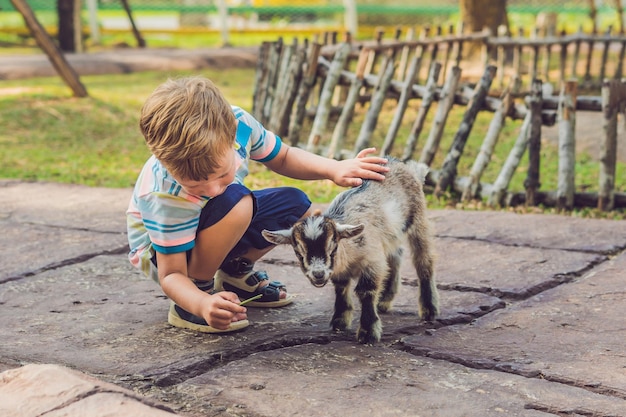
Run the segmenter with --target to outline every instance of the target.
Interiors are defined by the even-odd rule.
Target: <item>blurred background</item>
[[[62,39],[65,33],[82,33],[80,42],[61,42],[61,50],[72,51],[104,47],[137,46],[137,31],[143,42],[139,46],[160,47],[184,47],[248,46],[286,36],[307,38],[323,32],[351,33],[354,39],[372,39],[377,31],[388,29],[387,34],[399,27],[414,27],[417,34],[425,26],[442,26],[445,32],[455,30],[468,14],[478,18],[492,7],[506,9],[504,17],[511,33],[530,32],[539,22],[540,26],[549,25],[555,30],[571,33],[581,30],[587,32],[622,29],[622,0],[483,0],[484,8],[479,0],[203,0],[19,0],[28,4],[48,33]],[[37,47],[12,0],[0,0],[0,45],[4,49]]]

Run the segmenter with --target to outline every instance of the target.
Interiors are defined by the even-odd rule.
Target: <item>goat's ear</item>
[[[284,230],[273,231],[265,230],[262,231],[262,235],[267,241],[276,245],[285,244],[291,244],[292,229],[286,229]]]
[[[350,238],[358,235],[362,232],[364,228],[364,224],[352,225],[337,224],[336,228],[338,235],[340,239],[346,238]]]

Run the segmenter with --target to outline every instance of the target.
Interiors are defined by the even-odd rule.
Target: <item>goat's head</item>
[[[315,215],[301,220],[288,229],[276,231],[263,230],[262,234],[265,239],[274,244],[290,244],[293,248],[302,270],[305,275],[314,286],[323,287],[329,280],[333,272],[338,246],[341,239],[357,236],[363,231],[365,225],[346,225],[340,224],[329,218],[321,215]]]

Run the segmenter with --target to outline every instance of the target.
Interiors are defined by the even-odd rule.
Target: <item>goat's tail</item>
[[[425,183],[426,177],[430,169],[426,164],[412,160],[406,162],[407,167],[409,167],[414,175],[422,184]]]

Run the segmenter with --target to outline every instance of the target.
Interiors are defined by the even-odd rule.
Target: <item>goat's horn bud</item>
[[[319,209],[315,209],[312,214],[312,216],[320,216],[322,213],[323,212]]]

